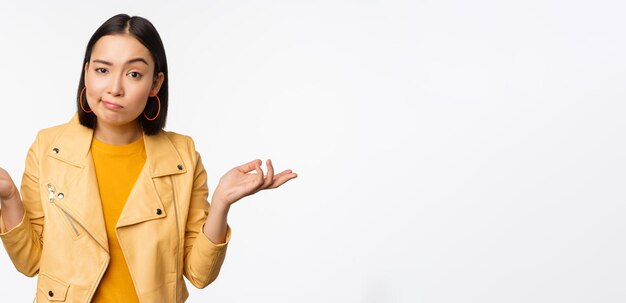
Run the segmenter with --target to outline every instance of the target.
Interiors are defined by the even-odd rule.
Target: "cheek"
[[[138,88],[136,89],[126,89],[124,99],[127,101],[126,105],[128,109],[134,112],[139,112],[143,111],[147,103],[148,99],[148,94],[149,92],[143,89]]]
[[[89,94],[92,95],[100,93],[106,88],[106,84],[104,81],[100,81],[95,77],[91,76],[87,76],[85,80],[85,85]]]
[[[149,89],[147,89],[143,87],[137,86],[139,87],[135,87],[126,89],[125,93],[125,97],[136,102],[140,103],[144,103],[147,101],[149,94]]]

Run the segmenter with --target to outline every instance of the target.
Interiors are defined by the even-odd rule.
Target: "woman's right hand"
[[[7,171],[0,167],[0,200],[8,200],[14,197],[18,194],[18,190],[15,184],[11,178]]]
[[[22,204],[19,192],[15,184],[6,170],[0,168],[0,199],[2,211],[2,216],[1,218],[4,224],[5,228],[2,232],[11,230],[21,222],[25,214],[25,210]]]

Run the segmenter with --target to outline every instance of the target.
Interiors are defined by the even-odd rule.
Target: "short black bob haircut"
[[[110,18],[99,27],[88,42],[84,59],[81,66],[81,74],[78,88],[76,101],[77,111],[80,123],[88,128],[95,129],[97,118],[93,112],[87,113],[81,109],[80,99],[81,91],[85,85],[84,80],[84,65],[90,61],[92,50],[96,42],[102,37],[107,35],[128,34],[135,38],[149,50],[155,63],[154,74],[154,80],[161,71],[164,75],[164,80],[158,93],[161,108],[159,115],[156,119],[151,121],[146,119],[142,113],[138,118],[145,135],[152,135],[156,134],[165,127],[168,105],[168,71],[165,50],[161,39],[157,31],[151,22],[144,18],[137,16],[130,17],[128,14],[119,14]],[[158,104],[155,97],[149,97],[155,100],[149,100],[145,107],[144,111],[148,117],[153,117],[157,114]],[[83,106],[89,111],[89,107],[85,99]]]

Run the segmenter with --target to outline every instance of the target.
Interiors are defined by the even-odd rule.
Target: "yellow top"
[[[115,227],[131,191],[145,163],[146,154],[143,137],[134,142],[126,145],[112,145],[101,142],[94,138],[92,140],[91,151],[95,167],[105,222],[111,259],[93,298],[92,302],[139,302],[131,276],[117,237]]]

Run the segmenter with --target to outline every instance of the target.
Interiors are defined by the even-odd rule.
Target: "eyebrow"
[[[126,64],[130,64],[136,62],[142,62],[148,65],[147,61],[143,58],[139,57],[140,58],[135,58],[127,61]],[[100,63],[111,66],[112,65],[113,65],[112,63],[104,60],[98,59],[93,60],[94,63]]]

